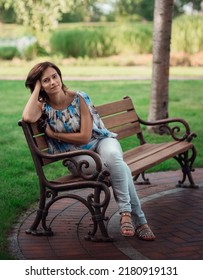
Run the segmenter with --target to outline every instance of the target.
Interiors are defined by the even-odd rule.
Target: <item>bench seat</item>
[[[189,150],[189,149],[193,148],[193,143],[183,142],[174,141],[172,142],[156,144],[151,144],[147,143],[127,151],[124,154],[124,159],[129,166],[131,170],[133,176],[135,176],[145,171],[170,158],[176,157],[177,153],[182,153]]]

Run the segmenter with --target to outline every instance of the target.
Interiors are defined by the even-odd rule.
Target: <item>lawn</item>
[[[28,208],[38,199],[38,183],[37,178],[31,158],[22,132],[20,127],[16,124],[21,117],[23,108],[29,96],[29,92],[24,86],[24,81],[16,80],[11,81],[7,80],[0,80],[0,86],[1,109],[0,122],[1,135],[0,142],[1,146],[0,155],[1,159],[0,166],[1,185],[0,186],[0,196],[1,200],[0,207],[0,259],[7,259],[12,258],[7,251],[7,237],[13,225],[17,220],[20,214]],[[202,147],[203,135],[202,124],[203,126],[203,100],[202,96],[203,86],[203,80],[171,80],[170,85],[169,112],[170,117],[181,117],[185,119],[190,123],[192,130],[196,132],[198,136],[194,141],[196,145],[198,154],[195,167],[203,167],[203,151]],[[94,104],[96,105],[120,99],[126,95],[131,96],[141,118],[146,119],[148,114],[150,90],[150,81],[121,81],[67,81],[66,84],[71,89],[80,89],[87,92],[91,97]],[[175,169],[179,168],[177,164],[173,159],[157,167],[152,171]],[[122,143],[124,150],[133,146],[132,140]],[[158,136],[154,135],[147,135],[153,141],[158,141]]]

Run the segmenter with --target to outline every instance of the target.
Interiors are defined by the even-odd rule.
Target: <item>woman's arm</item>
[[[41,85],[40,81],[37,81],[35,88],[30,97],[25,107],[23,112],[22,119],[27,122],[33,123],[37,121],[41,116],[42,112],[42,103],[38,101]]]
[[[52,130],[48,124],[45,132],[49,137],[62,141],[70,143],[77,145],[81,145],[88,144],[91,138],[92,134],[93,120],[88,108],[88,107],[82,97],[80,97],[80,101],[81,119],[81,123],[80,132],[74,133],[57,133]]]

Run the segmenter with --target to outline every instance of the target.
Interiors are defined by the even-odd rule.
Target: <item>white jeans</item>
[[[130,169],[123,159],[123,153],[120,144],[117,139],[113,138],[104,138],[99,141],[95,149],[96,152],[100,155],[103,162],[106,167],[110,173],[110,177],[111,183],[113,190],[114,196],[118,206],[120,213],[125,212],[131,212],[133,221],[136,227],[143,224],[147,223],[144,213],[141,208],[140,201],[137,194],[131,173]],[[88,173],[91,173],[94,168],[93,166],[90,166]],[[80,156],[75,160],[81,160],[81,156]],[[70,170],[72,172],[71,167]]]

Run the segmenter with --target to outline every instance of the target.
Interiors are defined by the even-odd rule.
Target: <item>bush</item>
[[[44,48],[40,46],[38,42],[35,42],[35,43],[29,46],[24,50],[22,55],[26,60],[30,60],[34,59],[39,56],[47,56],[48,54]]]
[[[185,16],[180,16],[173,21],[172,32],[172,37],[171,50],[175,52],[179,52],[180,51],[192,54],[199,52],[203,50],[203,34],[202,30],[203,22],[203,17],[198,15],[194,16],[189,16],[183,15]]]
[[[0,59],[6,60],[10,60],[17,56],[19,56],[19,53],[16,47],[14,46],[2,46],[4,47],[0,47]]]
[[[129,51],[136,53],[150,53],[152,50],[152,24],[129,23],[127,24],[120,24],[108,25],[108,24],[101,26],[86,26],[82,28],[70,28],[65,30],[61,29],[53,33],[50,41],[51,49],[53,53],[59,53],[66,57],[86,57],[84,56],[93,57],[105,57],[118,54],[122,52]]]
[[[138,54],[147,53],[151,53],[152,51],[152,25],[141,24],[137,23],[139,24],[127,24],[122,26],[120,30],[121,36],[121,41],[123,46],[129,49],[135,53],[140,53]]]
[[[115,36],[112,32],[108,32],[108,29],[103,27],[96,28],[73,29],[65,30],[59,30],[55,32],[52,36],[50,41],[51,49],[53,53],[59,53],[66,57],[86,57],[84,56],[93,57],[102,57],[112,55],[118,52],[117,51],[115,41]]]

